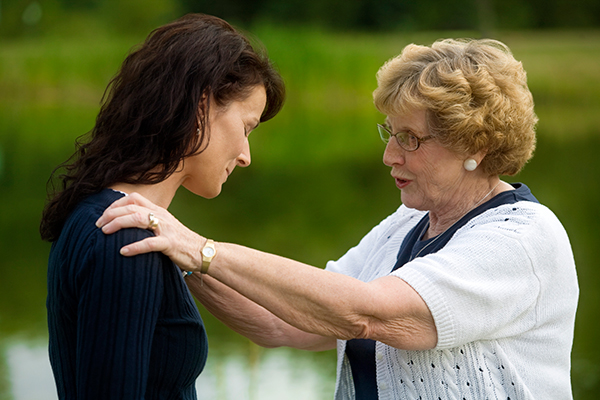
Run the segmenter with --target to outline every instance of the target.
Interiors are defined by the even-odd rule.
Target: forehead
[[[406,130],[414,131],[424,133],[428,132],[427,117],[426,109],[410,109],[397,114],[387,116],[385,123],[395,131]]]
[[[234,100],[223,106],[218,106],[217,112],[225,114],[239,114],[245,117],[255,117],[260,118],[265,107],[266,103],[266,92],[263,85],[259,85],[252,88],[247,96],[241,100]]]

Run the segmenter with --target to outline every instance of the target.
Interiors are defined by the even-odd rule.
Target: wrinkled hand
[[[158,226],[152,230],[156,235],[122,247],[120,251],[123,256],[131,256],[151,252],[161,252],[170,258],[177,266],[186,271],[200,271],[202,262],[200,250],[206,239],[187,228],[165,209],[156,205],[138,193],[133,193],[116,201],[104,211],[103,215],[97,220],[96,225],[106,234],[111,234],[123,228],[135,228],[148,229],[150,223],[149,214],[153,213],[158,220]]]

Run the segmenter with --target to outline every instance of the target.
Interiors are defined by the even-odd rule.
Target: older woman
[[[159,252],[127,258],[119,256],[118,251],[122,246],[153,235],[145,229],[129,229],[110,236],[103,235],[94,224],[109,204],[131,192],[141,193],[158,205],[167,208],[180,185],[205,199],[217,196],[228,176],[237,167],[251,164],[248,135],[262,121],[270,120],[280,109],[284,98],[283,82],[265,55],[253,48],[248,40],[225,21],[208,15],[193,14],[158,28],[127,58],[109,87],[108,95],[89,138],[80,148],[62,176],[62,190],[54,194],[44,211],[41,227],[42,238],[53,242],[48,265],[48,295],[49,353],[60,399],[196,399],[195,381],[205,365],[208,347],[203,321],[185,283],[180,269]]]
[[[570,358],[578,291],[574,261],[568,236],[554,213],[538,202],[525,185],[504,183],[498,176],[517,174],[534,152],[536,117],[524,70],[502,43],[491,40],[442,40],[429,47],[410,45],[380,69],[374,97],[376,107],[388,117],[378,130],[386,145],[383,159],[401,192],[402,205],[337,261],[329,262],[325,270],[230,243],[215,243],[187,229],[161,208],[137,194],[115,202],[96,223],[108,234],[127,226],[146,227],[150,211],[162,219],[154,236],[120,249],[125,256],[160,250],[183,269],[195,272],[187,281],[195,296],[213,313],[232,328],[264,346],[287,346],[316,350],[338,347],[338,369],[336,399],[509,399],[571,399]]]

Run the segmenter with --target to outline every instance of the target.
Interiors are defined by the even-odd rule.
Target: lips
[[[397,187],[400,189],[402,189],[408,186],[412,181],[410,180],[403,179],[399,178],[395,178],[395,182]]]

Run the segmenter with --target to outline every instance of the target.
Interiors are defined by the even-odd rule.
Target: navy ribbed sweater
[[[123,195],[111,190],[104,190],[80,203],[68,219],[58,240],[53,243],[49,258],[47,307],[49,331],[49,355],[60,399],[128,399],[196,399],[195,380],[204,367],[208,349],[205,329],[197,308],[183,280],[180,270],[162,253],[153,253],[130,257],[122,257],[118,252],[122,246],[152,235],[149,231],[138,229],[124,229],[111,235],[105,235],[95,226],[95,222],[109,205]]]

